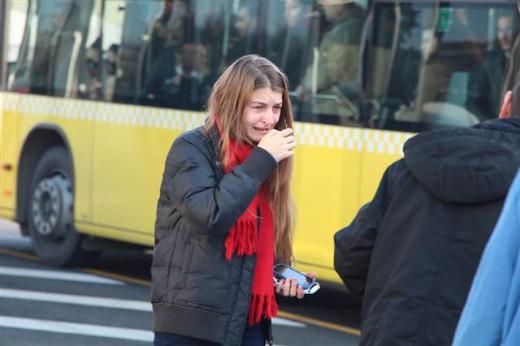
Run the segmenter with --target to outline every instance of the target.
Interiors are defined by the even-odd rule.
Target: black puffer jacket
[[[154,331],[172,333],[216,342],[226,346],[240,345],[248,311],[255,256],[234,256],[229,263],[224,256],[224,242],[231,227],[248,206],[264,181],[276,169],[276,162],[270,154],[261,148],[255,148],[247,159],[226,175],[219,161],[218,136],[215,130],[209,137],[204,134],[201,127],[180,136],[173,144],[168,155],[160,191],[155,229],[155,249],[152,267],[152,300],[154,315]]]
[[[372,202],[364,206],[351,225],[335,234],[335,268],[352,293],[363,294],[361,345],[450,345],[451,341],[483,249],[495,225],[508,189],[520,164],[520,119],[491,121],[476,128],[463,128],[434,131],[420,134],[409,140],[404,147],[405,157],[388,168]]]

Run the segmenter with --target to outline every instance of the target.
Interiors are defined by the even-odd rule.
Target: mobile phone
[[[276,264],[273,268],[273,279],[275,286],[281,280],[293,279],[297,279],[297,284],[302,287],[305,294],[313,294],[319,290],[320,286],[318,282],[314,279],[307,276],[291,267],[284,264]]]

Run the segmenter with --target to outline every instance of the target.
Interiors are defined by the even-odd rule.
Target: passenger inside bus
[[[224,69],[237,59],[242,56],[247,54],[258,53],[256,48],[258,43],[257,31],[255,18],[256,10],[255,5],[258,5],[254,2],[248,2],[250,3],[243,4],[238,9],[233,18],[233,25],[232,25],[229,37],[229,47],[227,52],[225,61],[227,65],[220,68]]]
[[[205,100],[209,94],[212,85],[215,79],[210,73],[207,64],[207,54],[206,49],[203,45],[191,43],[186,43],[181,48],[180,60],[175,64],[175,51],[172,49],[164,51],[169,55],[162,54],[163,56],[152,69],[148,82],[145,89],[145,94],[147,99],[146,103],[152,105],[160,107],[175,108],[194,110],[202,110]]]
[[[471,75],[469,80],[468,95],[466,103],[467,108],[481,120],[491,119],[499,110],[503,84],[505,77],[507,63],[510,55],[514,35],[514,23],[513,12],[508,12],[499,13],[496,23],[496,39],[491,50],[487,51],[482,61],[475,71]]]
[[[187,12],[187,4],[185,0],[164,0],[163,9],[162,13],[159,16],[151,25],[150,32],[150,38],[149,55],[147,61],[151,67],[160,57],[166,48],[172,47],[176,52],[180,52],[180,48],[185,39],[185,31]]]
[[[177,108],[195,110],[202,110],[205,102],[211,90],[212,85],[217,78],[211,75],[207,63],[207,48],[200,44],[186,43],[181,50],[181,61],[176,65],[175,70],[176,74],[172,81],[173,94],[172,101],[172,107]]]
[[[290,88],[293,89],[300,85],[306,66],[306,62],[309,61],[307,54],[310,52],[306,48],[311,41],[312,33],[311,28],[318,16],[318,13],[312,9],[312,0],[285,0],[284,5],[284,17],[285,21],[278,29],[276,33],[273,37],[272,50],[266,54],[272,61],[276,63],[287,76]]]
[[[102,87],[101,80],[101,72],[100,68],[101,60],[101,38],[98,37],[91,46],[86,49],[85,56],[85,70],[80,76],[81,83],[79,83],[78,92],[78,97],[94,100],[99,99]]]
[[[513,88],[516,80],[520,78],[520,34],[517,33],[512,46],[511,51],[511,56],[508,62],[507,73],[505,79],[504,85],[502,90],[502,94],[504,94],[509,90]],[[520,0],[516,0],[516,4],[517,20],[520,13]]]
[[[307,69],[301,85],[296,90],[299,100],[309,105],[312,110],[313,115],[317,115],[321,118],[333,116],[337,122],[344,124],[349,123],[349,118],[357,113],[355,102],[360,89],[359,76],[359,65],[360,45],[365,14],[364,9],[353,0],[317,0],[326,21],[330,24],[329,28],[323,35],[313,62]],[[306,121],[313,119],[300,119]]]
[[[484,43],[477,38],[482,36],[480,31],[475,32],[476,24],[487,16],[487,12],[477,9],[470,9],[458,7],[442,6],[435,9],[433,17],[433,28],[425,27],[422,32],[421,57],[415,100],[408,105],[401,105],[401,109],[395,113],[395,118],[400,121],[412,121],[436,126],[441,125],[469,126],[478,122],[477,117],[465,108],[466,103],[469,74],[481,60],[483,55],[481,47]]]
[[[103,83],[104,87],[103,100],[107,101],[111,101],[113,99],[115,84],[117,76],[117,56],[119,48],[119,45],[112,43],[109,47],[104,54],[103,59]]]

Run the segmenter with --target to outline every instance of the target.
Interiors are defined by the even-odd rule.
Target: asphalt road
[[[5,346],[108,345],[151,345],[153,340],[151,307],[149,303],[149,270],[151,255],[133,251],[109,251],[89,268],[52,268],[39,264],[32,253],[30,241],[20,236],[16,224],[0,220],[0,334],[1,344]],[[357,345],[358,338],[355,334],[359,324],[359,300],[348,296],[345,292],[323,288],[315,296],[308,296],[302,301],[291,299],[278,299],[281,313],[272,323],[276,345]]]

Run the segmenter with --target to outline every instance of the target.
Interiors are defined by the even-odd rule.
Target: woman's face
[[[244,111],[243,120],[247,135],[252,141],[256,143],[260,141],[265,134],[275,127],[280,118],[282,106],[282,93],[274,91],[269,88],[262,88],[254,91],[253,92]]]

